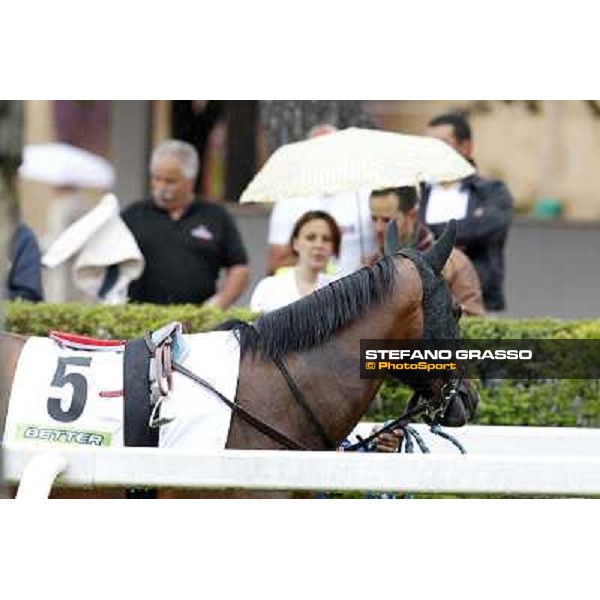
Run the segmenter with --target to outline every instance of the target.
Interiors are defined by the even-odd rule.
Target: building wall
[[[63,194],[51,186],[42,183],[20,179],[18,185],[22,218],[32,227],[42,245],[48,244],[47,233],[48,215],[62,202],[61,198]],[[52,101],[37,100],[24,102],[24,144],[32,144],[52,142],[57,141],[57,134],[54,121]],[[102,194],[97,190],[81,190],[82,212],[94,206]]]
[[[379,126],[407,133],[423,134],[430,119],[438,114],[454,110],[470,110],[470,119],[473,131],[475,158],[483,175],[502,178],[509,186],[521,211],[527,212],[538,198],[557,198],[564,204],[566,218],[577,220],[600,220],[600,172],[597,167],[600,157],[600,118],[585,101],[538,101],[539,113],[531,112],[524,101],[519,102],[458,100],[454,101],[373,101],[365,103]]]
[[[427,123],[432,116],[451,110],[469,109],[474,135],[475,157],[483,175],[505,179],[515,197],[519,210],[526,213],[539,198],[558,198],[564,204],[565,218],[577,220],[600,220],[600,172],[596,166],[600,158],[600,119],[584,101],[538,101],[539,112],[532,113],[524,102],[458,100],[454,101],[369,101],[364,104],[379,126],[408,133],[421,134],[425,132]],[[52,141],[57,138],[52,116],[52,101],[26,101],[25,106],[25,143]],[[50,191],[26,184],[22,195],[25,214],[36,230],[42,229],[43,213],[41,206],[51,195]],[[149,138],[152,146],[170,134],[170,101],[153,101]]]

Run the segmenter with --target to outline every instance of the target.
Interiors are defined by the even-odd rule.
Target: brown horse
[[[440,273],[453,246],[456,228],[450,226],[427,257],[406,249],[386,256],[374,265],[335,282],[293,304],[261,317],[253,327],[239,327],[241,359],[236,403],[292,439],[313,450],[325,450],[328,443],[318,428],[296,401],[288,383],[274,361],[282,361],[329,439],[338,444],[351,432],[371,403],[383,380],[360,379],[360,339],[454,339],[457,334],[457,318],[452,308],[450,295]],[[234,413],[231,422],[226,447],[234,449],[280,449],[282,444],[261,432]],[[17,358],[26,339],[5,333],[1,338],[6,358],[2,364],[7,382],[12,381]],[[445,381],[439,380],[428,386],[428,394],[442,401],[440,390]],[[7,405],[0,406],[0,426],[3,430]]]

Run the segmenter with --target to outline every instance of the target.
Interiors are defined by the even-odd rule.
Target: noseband
[[[433,428],[438,427],[443,420],[456,397],[463,378],[462,371],[457,378],[450,378],[448,382],[441,389],[442,402],[434,402],[433,398],[422,398],[420,391],[414,391],[408,402],[406,411],[401,415],[388,423],[383,427],[366,438],[359,438],[358,442],[345,448],[345,451],[355,451],[368,448],[379,436],[383,434],[398,428],[405,428],[408,424],[409,420],[421,414],[426,422]]]

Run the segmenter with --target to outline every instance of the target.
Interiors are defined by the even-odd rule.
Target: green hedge
[[[491,387],[477,386],[482,397],[475,423],[487,425],[519,425],[600,427],[600,382],[596,380],[557,380],[546,382],[526,382],[507,380]],[[600,321],[585,320],[570,321],[548,318],[524,320],[489,318],[472,318],[461,321],[462,337],[469,339],[600,339]],[[400,413],[408,398],[409,390],[390,381],[384,384],[381,394],[383,409],[372,416],[378,420],[390,418]]]
[[[106,339],[133,339],[142,335],[147,331],[156,329],[171,321],[181,321],[188,332],[200,332],[209,330],[222,321],[229,319],[249,320],[256,314],[247,309],[241,308],[224,311],[211,307],[202,308],[192,305],[164,306],[150,305],[132,305],[106,306],[102,305],[29,303],[16,301],[4,303],[6,327],[8,331],[22,334],[44,336],[51,330],[70,332]]]
[[[45,336],[49,330],[54,329],[113,339],[130,339],[141,336],[145,331],[155,329],[170,321],[182,321],[189,332],[208,331],[221,321],[234,318],[249,321],[255,314],[247,309],[233,309],[225,312],[212,308],[201,308],[191,305],[167,307],[148,305],[131,305],[114,307],[76,304],[58,305],[13,302],[5,304],[6,329],[19,333]],[[543,383],[526,383],[507,380],[494,387],[480,387],[481,401],[476,422],[482,424],[600,427],[600,385],[598,381],[574,380],[559,380]],[[465,338],[477,339],[600,339],[600,321],[566,321],[555,319],[514,320],[508,319],[472,319],[463,319],[462,333]],[[389,380],[381,389],[382,409],[369,417],[376,420],[391,418],[401,413],[410,391]]]

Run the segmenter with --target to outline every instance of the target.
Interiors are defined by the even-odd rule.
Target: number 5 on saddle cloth
[[[5,440],[18,443],[91,445],[96,446],[151,446],[189,448],[212,451],[224,448],[232,413],[220,400],[178,374],[174,374],[175,384],[171,395],[171,374],[168,369],[169,349],[173,359],[200,373],[221,393],[230,398],[235,398],[239,368],[239,345],[227,331],[183,336],[180,323],[171,323],[144,339],[127,342],[111,342],[53,332],[50,338],[30,338],[21,353],[9,404]]]

